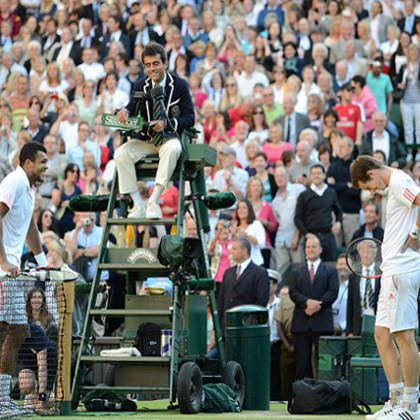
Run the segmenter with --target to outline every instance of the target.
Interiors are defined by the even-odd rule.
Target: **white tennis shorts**
[[[376,325],[389,329],[391,333],[418,328],[418,297],[420,282],[420,271],[406,274],[386,276],[381,278],[381,288],[378,303],[376,318]]]
[[[26,305],[26,291],[25,282],[18,279],[6,279],[4,280],[0,280],[0,322],[5,322],[12,325],[16,325],[27,324]]]

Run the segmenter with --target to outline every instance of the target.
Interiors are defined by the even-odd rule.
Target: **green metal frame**
[[[205,186],[204,165],[199,162],[200,146],[205,147],[204,145],[194,145],[195,148],[189,146],[189,139],[193,134],[185,131],[181,138],[183,152],[178,164],[176,172],[178,176],[179,185],[178,214],[176,220],[177,232],[182,236],[183,228],[183,216],[185,212],[185,181],[190,181],[192,196],[192,202],[196,218],[197,228],[204,264],[200,265],[198,272],[194,277],[188,276],[188,280],[179,273],[172,273],[171,278],[173,282],[172,321],[173,340],[171,349],[169,375],[169,397],[170,405],[174,406],[176,399],[176,383],[180,365],[186,360],[203,360],[203,355],[181,355],[181,350],[186,339],[184,332],[186,297],[186,290],[207,290],[211,309],[219,358],[218,363],[218,368],[221,373],[226,365],[226,361],[214,288],[208,286],[212,281],[206,245],[209,228],[208,210],[199,198],[206,194]],[[83,362],[89,363],[89,359],[86,355],[91,336],[91,327],[92,317],[95,313],[94,306],[100,281],[101,264],[106,257],[108,251],[106,247],[112,223],[117,224],[112,217],[118,190],[118,173],[114,175],[107,210],[107,222],[103,230],[98,261],[89,297],[88,310],[83,327],[81,341],[75,367],[75,373],[72,385],[72,401],[78,400],[79,389],[83,371]],[[136,121],[131,121],[127,127],[120,127],[124,142],[131,132],[123,129],[132,128]],[[102,123],[115,126],[115,122],[104,116]],[[216,151],[211,148],[212,155],[209,160],[216,162]],[[137,125],[142,123],[137,120]]]

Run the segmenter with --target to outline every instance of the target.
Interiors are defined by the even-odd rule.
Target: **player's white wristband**
[[[40,254],[35,255],[35,259],[39,267],[46,267],[48,266],[48,262],[46,256],[44,252],[38,253]]]

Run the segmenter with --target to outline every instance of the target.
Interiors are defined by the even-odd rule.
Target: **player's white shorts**
[[[418,297],[420,282],[420,268],[419,271],[406,274],[387,276],[381,278],[381,288],[378,302],[376,318],[376,325],[388,328],[391,333],[418,328]]]
[[[27,324],[26,305],[26,291],[25,282],[18,279],[7,279],[3,280],[0,280],[0,322],[5,322],[14,325]]]

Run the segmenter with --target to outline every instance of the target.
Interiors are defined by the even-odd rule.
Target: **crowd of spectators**
[[[333,262],[358,229],[368,235],[384,222],[386,193],[374,195],[352,187],[349,170],[351,162],[360,153],[371,154],[390,166],[411,172],[416,182],[420,184],[420,152],[415,149],[420,140],[420,2],[415,0],[170,0],[166,1],[28,0],[0,0],[0,180],[17,166],[20,147],[31,140],[44,143],[49,160],[46,180],[39,186],[35,216],[46,247],[58,264],[73,264],[88,281],[92,280],[103,220],[93,214],[74,214],[68,203],[74,196],[107,192],[114,174],[114,152],[121,142],[120,134],[101,125],[101,114],[114,112],[127,105],[135,82],[145,75],[141,60],[142,48],[151,41],[161,42],[168,54],[168,69],[188,81],[196,110],[196,128],[200,130],[198,141],[217,148],[218,160],[215,168],[206,168],[206,182],[209,191],[233,191],[238,199],[236,207],[220,212],[212,211],[209,248],[213,274],[219,286],[224,272],[234,264],[230,251],[234,235],[246,235],[251,243],[250,257],[254,263],[281,272],[289,263],[305,262],[305,236],[316,234],[321,242],[323,260]],[[144,226],[133,232],[114,231],[117,246],[157,246],[161,230]],[[177,213],[177,186],[172,184],[163,194],[160,202],[163,214],[169,217]],[[186,220],[186,231],[194,233],[194,220]],[[141,185],[141,194],[146,198],[152,185]],[[288,331],[284,331],[285,352],[289,352]],[[372,225],[372,206],[377,222]]]

